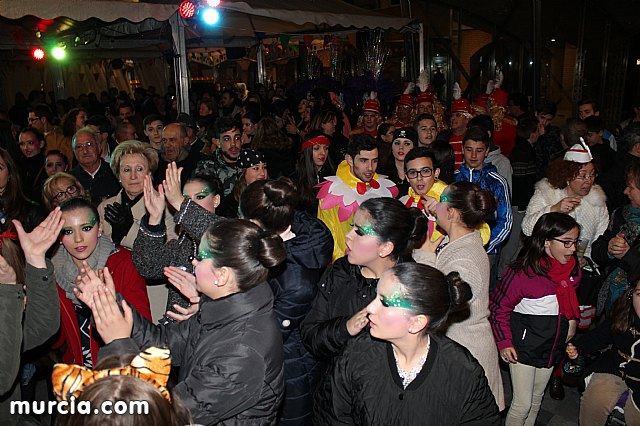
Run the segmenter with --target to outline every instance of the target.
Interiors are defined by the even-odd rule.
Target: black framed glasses
[[[413,179],[417,178],[418,174],[425,178],[430,177],[433,173],[433,169],[429,167],[425,167],[419,170],[413,169],[406,170],[406,174],[407,178],[412,179]]]
[[[552,239],[561,243],[563,243],[564,247],[566,248],[570,248],[571,246],[575,246],[577,249],[577,247],[581,242],[581,240],[580,239],[572,240],[564,240],[556,238],[552,238]]]
[[[28,120],[29,123],[32,123],[41,119],[41,117],[29,117]]]

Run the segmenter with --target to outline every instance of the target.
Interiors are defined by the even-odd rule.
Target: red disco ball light
[[[38,61],[40,61],[44,60],[45,56],[45,51],[41,48],[34,48],[31,53],[33,58]]]
[[[186,19],[192,18],[195,14],[196,8],[195,4],[191,1],[189,0],[185,0],[180,4],[179,9],[180,16]]]
[[[214,8],[218,7],[221,3],[221,0],[206,0],[207,5],[210,7],[214,7]]]

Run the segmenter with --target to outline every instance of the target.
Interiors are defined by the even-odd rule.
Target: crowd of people
[[[640,422],[638,342],[640,331],[640,110],[609,133],[593,100],[577,103],[576,116],[555,127],[557,106],[544,100],[530,113],[526,95],[504,91],[500,74],[473,103],[455,90],[451,108],[447,112],[429,84],[410,85],[392,106],[381,103],[372,93],[354,110],[344,108],[337,93],[318,88],[296,99],[283,85],[246,91],[245,85],[216,86],[195,96],[188,112],[178,113],[171,86],[163,97],[152,88],[135,90],[133,96],[112,90],[58,101],[39,92],[16,96],[16,105],[0,115],[0,312],[5,324],[0,334],[0,424],[27,424],[35,418],[9,413],[12,401],[36,401],[36,384],[45,381],[52,401],[145,400],[153,414],[128,414],[121,424],[152,425],[465,424],[534,425],[547,387],[552,398],[563,399],[563,375],[579,370],[586,383],[580,410],[580,424],[604,425],[617,404],[630,425]],[[49,420],[62,425],[110,423],[107,415],[53,414]],[[510,404],[503,388],[502,375],[509,374],[513,390]]]

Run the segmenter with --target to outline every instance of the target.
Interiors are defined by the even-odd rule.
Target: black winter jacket
[[[291,229],[296,236],[292,239],[286,241],[287,260],[274,271],[278,274],[268,280],[274,294],[274,310],[284,342],[285,376],[286,380],[285,399],[280,415],[279,423],[296,425],[309,424],[311,419],[314,389],[321,370],[320,365],[304,347],[300,330],[300,324],[310,310],[316,291],[316,286],[326,266],[330,263],[333,250],[333,240],[330,232],[324,223],[304,212],[296,212]]]
[[[325,273],[318,285],[318,292],[313,302],[311,310],[303,322],[302,327],[302,335],[305,346],[317,359],[328,360],[341,353],[351,337],[348,332],[346,326],[347,321],[355,314],[366,307],[377,295],[376,291],[378,279],[362,277],[359,266],[350,264],[346,255],[336,261]],[[403,261],[414,261],[409,258]],[[398,259],[399,264],[404,260]]]
[[[374,339],[365,332],[349,343],[342,356],[336,359],[332,373],[327,379],[331,385],[318,391],[314,411],[314,425],[335,425],[339,424],[358,425],[474,425],[482,426],[501,425],[499,412],[482,367],[467,349],[445,336],[431,335],[430,350],[423,368],[414,381],[405,390],[398,374],[392,347],[390,343]]]
[[[640,361],[640,339],[637,333],[640,328],[640,319],[636,315],[633,330],[628,330],[623,334],[612,334],[610,320],[606,319],[593,330],[577,339],[575,345],[580,355],[595,354],[599,351],[612,345],[609,349],[602,353],[593,364],[589,366],[587,374],[591,372],[612,374],[623,378],[628,387],[632,390],[632,396],[636,405],[640,407]],[[631,358],[622,357],[621,353]]]
[[[100,350],[100,357],[125,353],[136,354],[150,346],[167,347],[171,350],[172,364],[180,367],[178,381],[173,391],[191,412],[194,423],[205,425],[269,425],[275,423],[278,408],[282,400],[284,389],[283,358],[281,339],[273,314],[273,296],[267,284],[263,283],[246,292],[237,293],[215,300],[202,296],[199,312],[188,320],[180,323],[156,327],[134,311],[134,324],[131,338],[115,340]]]

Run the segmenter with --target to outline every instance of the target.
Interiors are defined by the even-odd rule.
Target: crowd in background
[[[636,354],[640,321],[640,143],[640,104],[618,127],[604,122],[593,99],[578,102],[575,115],[556,126],[557,104],[542,100],[532,112],[525,94],[505,92],[499,75],[475,101],[456,94],[447,112],[429,84],[411,85],[388,106],[369,94],[357,109],[346,109],[337,93],[319,88],[295,98],[284,86],[215,85],[192,96],[188,113],[178,112],[174,86],[159,94],[154,87],[134,89],[133,96],[113,89],[61,100],[37,91],[16,95],[14,105],[0,115],[0,317],[8,327],[0,336],[0,418],[3,425],[35,420],[8,414],[11,400],[36,400],[36,383],[46,381],[50,399],[100,401],[115,399],[152,401],[153,415],[131,417],[131,424],[424,424],[479,424],[534,425],[547,386],[553,399],[564,398],[563,379],[572,374],[587,378],[580,410],[580,425],[603,425],[619,405],[629,425],[640,424],[640,355]],[[95,424],[77,415],[52,416],[60,424]],[[510,405],[506,402],[501,375],[510,374],[513,392]]]

